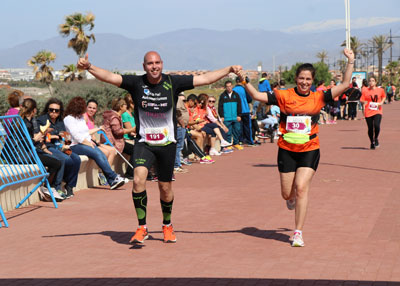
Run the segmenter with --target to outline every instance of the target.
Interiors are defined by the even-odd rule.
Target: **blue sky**
[[[94,33],[117,33],[130,38],[143,38],[157,34],[185,28],[202,28],[216,30],[251,29],[275,30],[295,33],[302,32],[325,31],[344,27],[344,19],[345,15],[344,0],[232,0],[228,1],[220,0],[203,0],[199,1],[185,0],[78,0],[59,1],[55,0],[1,0],[0,18],[2,23],[0,49],[7,48],[32,40],[44,40],[58,35],[57,26],[62,23],[66,15],[76,12],[86,13],[88,10],[96,15]],[[368,26],[392,22],[400,22],[400,0],[351,0],[351,18],[352,28]]]

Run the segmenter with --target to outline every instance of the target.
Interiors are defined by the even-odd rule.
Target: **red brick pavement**
[[[216,158],[216,163],[212,165],[193,164],[188,174],[179,174],[174,184],[175,196],[173,221],[178,239],[176,244],[162,243],[161,214],[157,184],[152,182],[148,183],[148,226],[152,237],[142,246],[131,246],[128,242],[137,224],[130,193],[131,183],[120,191],[110,191],[106,187],[79,191],[74,198],[61,203],[59,209],[54,209],[50,203],[43,203],[6,213],[11,227],[0,229],[0,285],[187,285],[398,285],[400,280],[400,182],[399,158],[400,102],[385,106],[382,124],[381,147],[374,151],[370,151],[365,121],[339,121],[337,125],[321,125],[321,158],[319,170],[314,178],[310,195],[310,207],[304,231],[305,248],[291,248],[288,240],[294,225],[294,213],[287,210],[284,202],[281,198],[276,160],[277,148],[275,144],[266,143],[256,148],[249,148]]]

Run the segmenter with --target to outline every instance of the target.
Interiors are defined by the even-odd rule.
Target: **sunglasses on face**
[[[210,100],[207,102],[211,103],[215,103],[217,101],[213,100]]]
[[[48,109],[50,113],[59,113],[60,111],[60,109],[48,108],[50,109]]]

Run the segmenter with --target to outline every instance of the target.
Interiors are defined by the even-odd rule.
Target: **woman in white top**
[[[81,155],[85,155],[94,160],[99,167],[103,172],[111,189],[115,189],[125,184],[124,179],[114,172],[111,168],[106,157],[91,139],[91,135],[89,133],[89,129],[83,116],[86,111],[86,101],[81,97],[75,97],[69,102],[65,112],[66,116],[64,119],[64,124],[67,130],[71,135],[71,148],[74,153]]]

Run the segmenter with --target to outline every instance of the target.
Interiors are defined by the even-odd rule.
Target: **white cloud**
[[[293,33],[304,32],[302,33],[319,32],[333,30],[338,29],[345,28],[345,19],[333,19],[324,21],[316,22],[311,22],[296,26],[292,26],[281,30],[282,32]],[[396,22],[400,22],[400,18],[378,17],[371,17],[369,18],[365,18],[351,19],[351,29],[363,28],[375,26],[385,24]]]

